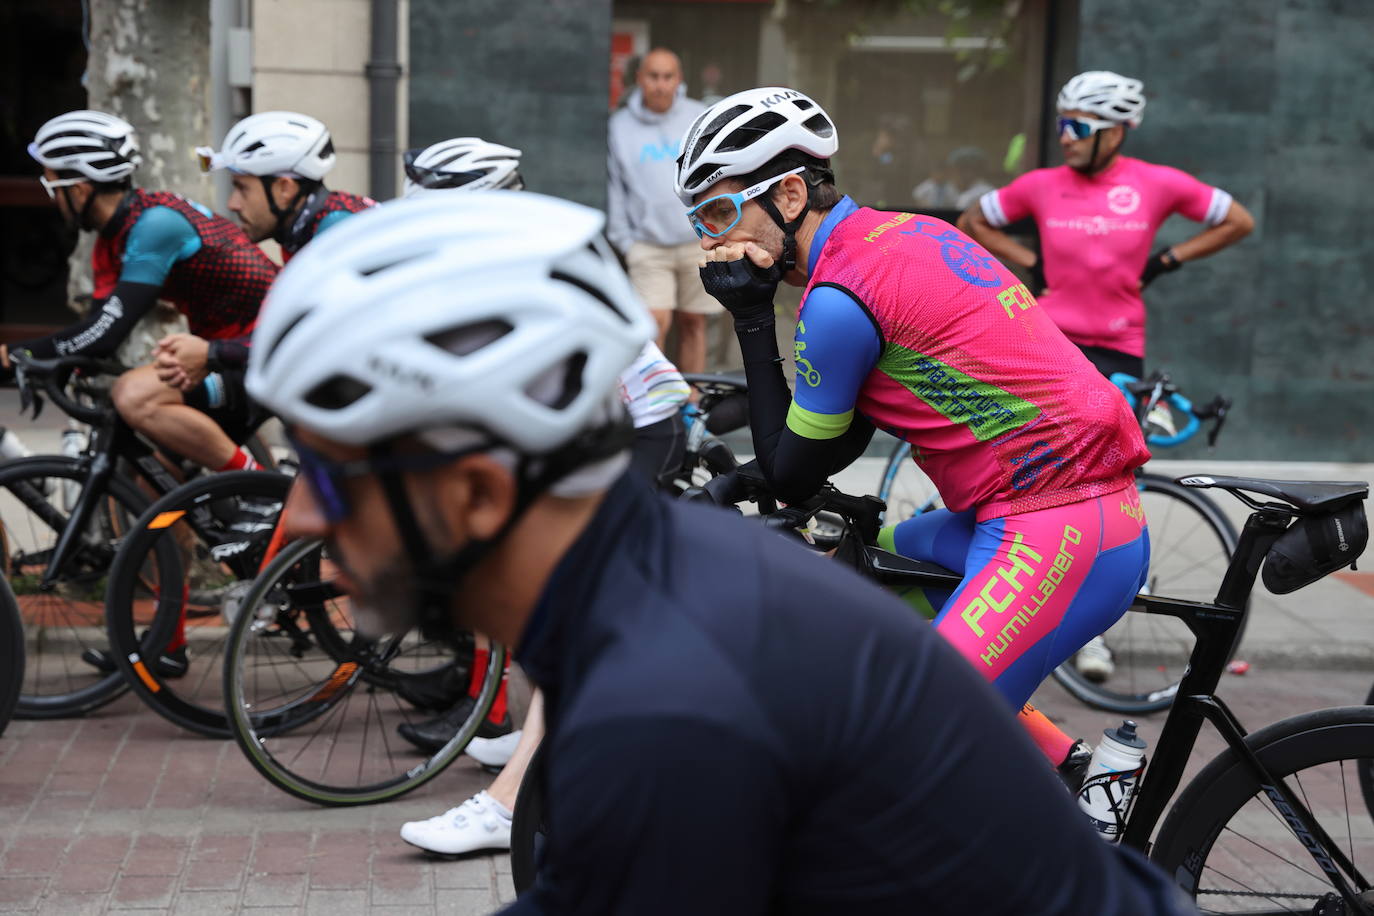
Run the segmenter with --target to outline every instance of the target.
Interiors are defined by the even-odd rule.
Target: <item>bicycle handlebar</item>
[[[1208,446],[1214,446],[1232,404],[1232,400],[1218,394],[1205,406],[1197,409],[1187,397],[1183,395],[1167,373],[1157,371],[1144,381],[1125,373],[1113,373],[1109,379],[1124,395],[1135,411],[1144,431],[1145,422],[1151,410],[1160,403],[1166,403],[1184,414],[1188,419],[1184,427],[1172,435],[1147,433],[1146,438],[1149,444],[1161,447],[1171,447],[1181,444],[1194,436],[1204,420],[1215,420],[1208,434]]]
[[[107,413],[106,409],[82,404],[67,393],[66,386],[74,372],[82,372],[92,375],[110,375],[123,373],[124,369],[116,363],[82,356],[62,356],[54,358],[37,358],[22,351],[10,354],[20,395],[21,413],[32,407],[32,418],[37,419],[43,407],[43,398],[33,387],[32,381],[40,382],[43,390],[58,408],[74,419],[92,425],[100,424]]]

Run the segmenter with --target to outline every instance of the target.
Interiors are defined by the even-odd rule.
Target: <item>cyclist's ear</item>
[[[773,191],[773,200],[784,220],[790,222],[795,219],[803,212],[808,198],[808,187],[804,179],[798,174],[793,174],[782,179]]]
[[[517,487],[514,475],[507,465],[491,455],[479,453],[462,458],[453,464],[436,471],[438,491],[442,504],[440,509],[451,532],[466,539],[486,540],[495,537],[514,511],[517,497]]]

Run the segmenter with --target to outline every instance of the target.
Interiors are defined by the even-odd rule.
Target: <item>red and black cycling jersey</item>
[[[329,215],[337,213],[357,213],[376,205],[373,199],[343,191],[332,191],[322,187],[312,193],[293,220],[292,225],[282,241],[283,262],[287,261],[317,235]]]
[[[97,238],[93,254],[94,294],[97,301],[107,299],[114,291],[121,274],[129,232],[145,211],[154,207],[166,207],[186,218],[202,243],[194,254],[172,265],[158,297],[170,301],[187,317],[190,333],[208,339],[245,337],[253,331],[260,305],[279,268],[235,224],[171,192],[134,189],[126,194],[118,209]]]

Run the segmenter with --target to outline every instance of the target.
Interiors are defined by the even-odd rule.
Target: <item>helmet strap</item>
[[[783,245],[780,265],[784,274],[796,268],[797,254],[796,233],[810,209],[809,184],[807,184],[807,197],[802,209],[796,218],[789,222],[784,220],[782,215],[772,200],[770,194],[760,195],[756,200],[783,232]]]
[[[452,601],[467,576],[507,537],[527,511],[552,485],[578,468],[611,456],[628,448],[633,443],[633,429],[628,421],[621,419],[585,432],[559,451],[547,456],[521,456],[516,469],[517,488],[515,505],[510,515],[497,532],[489,538],[472,541],[442,556],[434,551],[423,534],[400,472],[387,472],[378,476],[404,547],[411,560],[416,591],[415,619],[424,638],[455,644],[463,637],[453,624]],[[373,447],[374,454],[387,454],[390,450],[389,443]]]
[[[270,211],[276,219],[276,226],[271,238],[284,245],[286,241],[285,237],[290,227],[292,217],[297,210],[301,201],[305,195],[305,190],[298,184],[297,192],[285,208],[278,207],[273,194],[273,186],[277,178],[282,176],[272,175],[258,176],[263,188]]]
[[[1127,130],[1123,125],[1122,140],[1104,162],[1098,163],[1102,131],[1094,132],[1094,141],[1088,166],[1076,169],[1086,175],[1094,175],[1106,169],[1115,159],[1124,143]]]

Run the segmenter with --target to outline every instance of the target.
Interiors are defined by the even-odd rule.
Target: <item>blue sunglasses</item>
[[[347,481],[351,478],[391,473],[424,471],[444,466],[466,456],[491,449],[491,443],[485,442],[455,452],[400,454],[380,453],[364,458],[341,462],[325,457],[302,443],[298,438],[288,431],[287,436],[296,453],[299,464],[299,475],[307,481],[318,505],[328,523],[337,524],[348,518],[352,510],[347,494]]]
[[[802,166],[783,173],[739,192],[718,195],[705,200],[688,211],[687,217],[698,237],[709,236],[717,238],[729,232],[742,219],[742,208],[746,202],[759,196],[786,177],[805,171],[806,166]]]
[[[1057,121],[1057,135],[1062,136],[1066,130],[1071,132],[1075,140],[1081,140],[1090,137],[1097,131],[1111,127],[1117,126],[1115,122],[1095,119],[1076,119],[1060,116]]]

